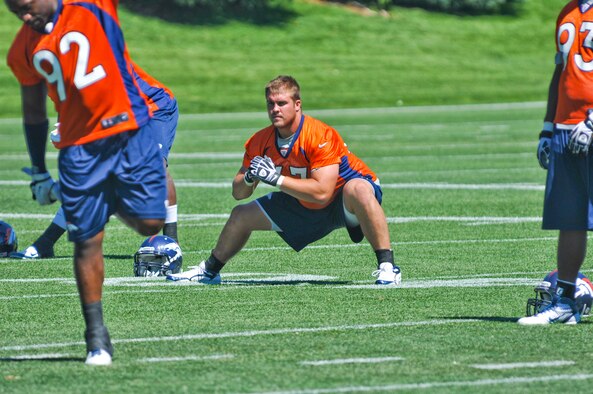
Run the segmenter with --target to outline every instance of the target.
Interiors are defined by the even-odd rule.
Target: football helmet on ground
[[[558,271],[554,270],[547,275],[534,289],[535,293],[535,297],[527,300],[526,315],[531,316],[540,312],[552,303],[555,296],[556,286],[558,278]],[[583,274],[579,272],[576,283],[575,296],[575,301],[577,309],[581,316],[589,316],[593,300],[593,285],[589,279]]]
[[[4,221],[0,221],[0,257],[9,257],[10,253],[15,252],[18,248],[18,243],[16,234],[12,226]]]
[[[156,235],[148,238],[143,242],[139,249],[134,255],[134,275],[142,277],[163,276],[170,274],[181,272],[182,262],[182,253],[181,249],[175,240],[167,236],[161,235]]]

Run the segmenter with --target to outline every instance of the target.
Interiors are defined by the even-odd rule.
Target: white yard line
[[[516,109],[541,109],[545,108],[545,102],[539,101],[537,102],[498,103],[451,105],[413,106],[370,108],[332,109],[309,110],[307,113],[312,116],[336,116],[353,115],[376,114],[421,113],[423,114],[431,112],[467,111],[471,112],[476,111],[502,111]],[[265,118],[265,112],[245,112],[241,113],[219,113],[197,114],[180,114],[180,120],[215,120],[238,119],[261,119]],[[22,118],[0,118],[0,124],[13,124],[18,125],[22,124]]]
[[[500,183],[478,184],[442,183],[382,183],[381,187],[384,189],[396,189],[445,190],[512,190],[535,191],[544,190],[544,185],[523,183]],[[230,189],[232,181],[218,182],[204,182],[180,180],[175,182],[176,187],[181,188],[195,188],[218,189]],[[30,181],[26,180],[0,180],[0,186],[29,186]]]
[[[215,360],[230,359],[234,358],[234,355],[230,354],[215,354],[217,355],[203,356],[193,355],[178,357],[170,357],[148,358],[141,358],[137,360],[138,362],[153,363],[168,362],[201,361]]]
[[[142,343],[166,342],[177,341],[202,340],[223,339],[227,338],[250,337],[291,334],[300,333],[312,333],[338,331],[364,330],[390,328],[404,327],[427,326],[450,324],[469,323],[479,322],[479,319],[434,319],[436,320],[397,322],[376,324],[351,325],[293,328],[262,330],[216,333],[207,333],[191,334],[175,336],[116,339],[112,340],[113,344]],[[84,345],[85,341],[78,341],[74,342],[54,343],[47,343],[27,345],[17,345],[0,347],[0,351],[18,351],[38,349],[59,348]]]
[[[298,364],[302,364],[300,365],[315,366],[335,365],[348,364],[371,363],[379,363],[395,361],[402,361],[405,359],[401,357],[377,357],[375,358],[353,358],[339,359],[327,360],[307,361],[303,361]]]
[[[19,361],[38,360],[42,360],[72,358],[79,358],[80,355],[67,354],[57,353],[51,353],[47,354],[23,355],[10,356],[6,357],[0,357],[0,361]]]
[[[475,364],[469,366],[477,369],[488,370],[503,370],[525,368],[553,367],[567,366],[576,364],[574,361],[556,360],[558,361],[551,361],[511,363],[491,364]]]
[[[515,377],[495,379],[486,379],[470,381],[432,382],[387,385],[379,386],[347,386],[322,389],[323,388],[303,390],[298,389],[286,391],[260,392],[258,394],[319,394],[342,393],[367,392],[392,391],[413,390],[430,389],[452,387],[473,387],[503,385],[514,385],[534,383],[541,383],[559,381],[577,381],[593,379],[593,374],[567,374],[563,375],[555,375],[531,377]]]

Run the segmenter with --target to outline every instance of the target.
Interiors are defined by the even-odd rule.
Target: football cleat
[[[9,257],[10,253],[14,252],[18,250],[18,243],[16,234],[12,226],[4,221],[0,221],[0,257]]]
[[[54,253],[53,248],[49,251],[44,253],[40,253],[34,245],[28,247],[23,251],[11,253],[9,257],[15,259],[36,259],[49,258],[54,257]]]
[[[97,366],[107,366],[112,364],[112,358],[110,354],[106,350],[100,349],[89,351],[85,363],[86,365]]]
[[[175,240],[167,236],[161,235],[156,235],[148,238],[143,242],[139,249],[134,255],[134,276],[146,277],[165,276],[165,275],[179,273],[181,270],[183,258],[181,249]]]
[[[534,315],[540,312],[553,302],[555,296],[558,277],[558,270],[553,270],[534,288],[535,294],[535,298],[527,299],[526,316]],[[583,274],[579,272],[576,280],[575,297],[574,296],[577,309],[582,317],[589,316],[593,302],[593,285],[589,279]]]
[[[518,322],[521,325],[545,325],[557,323],[570,324],[577,324],[580,320],[581,316],[574,301],[568,298],[560,297],[562,298],[556,298],[546,307],[540,312],[532,316],[524,317],[519,319]]]
[[[396,265],[386,262],[380,264],[378,269],[371,274],[377,278],[374,284],[383,285],[399,285],[401,282],[401,269]]]
[[[187,271],[181,273],[173,274],[168,274],[166,279],[170,281],[195,281],[200,283],[205,284],[217,285],[221,283],[221,278],[219,273],[211,273],[205,269],[205,261],[203,261],[196,267],[192,267]]]

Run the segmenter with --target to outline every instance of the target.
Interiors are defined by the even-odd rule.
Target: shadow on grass
[[[157,0],[126,0],[121,2],[121,6],[136,14],[161,19],[168,22],[180,24],[195,25],[220,25],[235,21],[250,23],[257,25],[283,25],[294,19],[298,14],[282,5],[263,4],[253,8],[237,7],[232,7],[228,6],[220,9],[216,9],[204,7],[190,7],[168,2]]]

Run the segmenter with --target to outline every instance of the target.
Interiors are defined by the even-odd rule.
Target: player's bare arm
[[[257,180],[253,180],[251,184],[245,180],[245,173],[249,170],[241,166],[241,168],[233,180],[232,189],[232,196],[237,200],[241,200],[249,197],[252,195],[257,183]]]
[[[280,189],[282,191],[298,199],[323,205],[328,203],[332,198],[338,178],[339,168],[338,164],[318,168],[319,169],[312,171],[311,178],[303,179],[297,178],[285,177]]]

